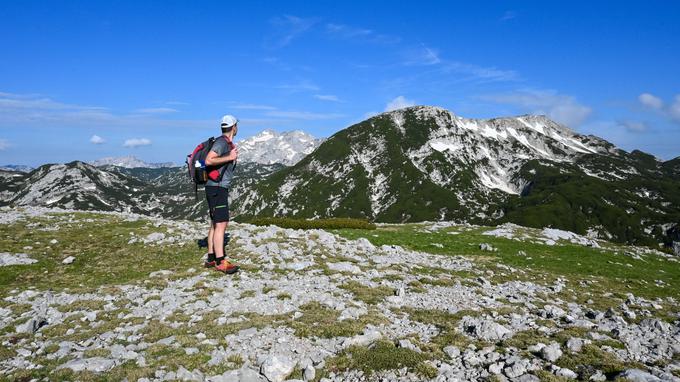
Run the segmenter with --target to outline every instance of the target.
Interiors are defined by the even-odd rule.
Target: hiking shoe
[[[216,266],[216,261],[205,261],[204,263],[204,267],[207,268],[212,268]]]
[[[226,274],[231,274],[235,273],[239,270],[238,266],[226,260],[225,260],[220,264],[215,266],[215,270],[222,272]]]

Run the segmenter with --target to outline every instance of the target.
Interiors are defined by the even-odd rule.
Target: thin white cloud
[[[278,89],[285,90],[293,93],[297,92],[310,91],[319,91],[320,87],[310,81],[306,80],[297,81],[297,82],[282,84],[275,87]]]
[[[666,105],[662,99],[650,93],[643,93],[639,95],[638,99],[641,104],[647,108],[652,110],[660,114],[674,122],[680,123],[680,94],[676,95],[671,103],[666,106]]]
[[[648,130],[648,126],[643,122],[631,121],[622,121],[618,123],[628,131],[633,132],[643,132]]]
[[[9,148],[10,146],[9,142],[5,139],[0,139],[0,151],[3,151]]]
[[[638,99],[641,104],[645,106],[656,110],[660,110],[663,106],[663,102],[660,98],[653,95],[649,93],[643,93],[639,95]]]
[[[442,61],[437,50],[423,45],[419,47],[414,49],[409,49],[405,50],[402,54],[404,57],[403,65],[412,66],[425,66],[436,65],[442,63]]]
[[[561,94],[553,90],[544,90],[527,89],[506,93],[482,96],[481,98],[485,100],[501,104],[513,105],[519,108],[523,112],[528,112],[534,114],[543,114],[556,121],[572,128],[579,127],[589,117],[592,112],[591,108],[581,104],[572,96]]]
[[[227,107],[240,110],[276,110],[277,108],[273,106],[267,105],[258,104],[242,103],[234,102],[230,102]]]
[[[670,106],[668,110],[669,114],[673,120],[680,122],[680,95],[676,95],[674,99],[674,101]]]
[[[266,116],[279,118],[301,120],[322,120],[339,118],[344,116],[343,114],[331,113],[317,113],[305,111],[294,111],[275,110],[271,111],[267,111],[265,114]]]
[[[330,36],[337,38],[348,40],[355,40],[364,41],[372,43],[393,44],[397,43],[401,41],[399,37],[376,33],[376,32],[370,29],[334,23],[328,23],[326,26],[326,33]]]
[[[270,20],[270,22],[277,30],[277,32],[273,38],[269,45],[275,48],[281,48],[287,46],[294,40],[306,32],[318,22],[318,19],[314,18],[304,18],[291,15],[285,15],[277,17]]]
[[[152,144],[152,143],[149,139],[145,138],[132,138],[126,140],[123,145],[124,147],[137,148],[135,147],[148,146]]]
[[[135,110],[135,112],[139,113],[148,114],[162,114],[173,113],[177,112],[177,110],[173,108],[165,107],[159,107],[155,108],[143,108]]]
[[[26,127],[56,127],[60,126],[97,128],[142,127],[178,127],[185,128],[205,127],[214,121],[165,119],[161,118],[169,113],[142,113],[138,111],[126,114],[114,113],[107,108],[94,106],[86,106],[61,102],[42,95],[28,94],[16,94],[0,92],[0,126],[7,126],[18,125]]]
[[[97,135],[94,135],[90,138],[90,142],[93,144],[98,145],[102,144],[106,142],[106,140],[101,137]]]
[[[338,102],[340,102],[340,99],[335,95],[328,95],[316,94],[315,93],[314,98],[325,101]]]
[[[509,10],[510,11],[506,11],[502,16],[500,20],[502,21],[506,21],[514,19],[517,17],[517,13],[515,11]]]
[[[399,96],[388,102],[385,108],[386,113],[387,112],[408,107],[416,105],[416,103],[414,100],[410,100],[406,98],[403,96]]]

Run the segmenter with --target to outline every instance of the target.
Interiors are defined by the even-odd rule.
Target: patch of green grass
[[[408,349],[396,347],[392,342],[383,340],[376,343],[369,347],[352,346],[338,355],[326,360],[326,370],[334,372],[340,372],[352,369],[360,370],[369,375],[375,372],[405,368],[412,372],[417,373],[427,378],[433,378],[436,374],[436,370],[424,363],[429,359],[428,355]]]
[[[368,304],[373,305],[377,304],[383,301],[385,297],[394,295],[394,290],[386,286],[370,287],[359,282],[355,281],[350,281],[339,286],[341,288],[350,292],[354,295],[355,298]]]
[[[248,222],[250,223],[259,226],[275,225],[283,228],[300,229],[359,229],[372,230],[376,228],[376,225],[365,219],[347,218],[308,219],[280,218],[271,218],[256,218]]]
[[[439,330],[439,334],[432,338],[431,343],[433,346],[432,351],[439,357],[443,356],[443,348],[449,345],[454,345],[460,347],[464,347],[473,342],[469,338],[457,330],[458,322],[465,316],[477,316],[481,312],[469,310],[462,310],[455,313],[450,313],[442,310],[428,309],[403,308],[395,311],[407,314],[410,320],[419,322],[435,326]]]
[[[70,304],[57,306],[57,310],[61,312],[82,311],[95,311],[102,310],[106,302],[99,300],[76,300]]]
[[[276,298],[279,300],[283,300],[290,299],[293,297],[288,293],[279,293]]]
[[[245,290],[240,294],[239,299],[254,297],[256,296],[256,291],[254,290]]]
[[[350,337],[362,333],[364,329],[367,325],[378,325],[388,322],[385,317],[374,311],[370,311],[357,319],[349,319],[338,322],[339,313],[335,310],[327,307],[317,302],[310,302],[300,307],[300,311],[304,314],[299,318],[286,323],[295,330],[296,337],[318,337],[322,338],[345,337]]]
[[[567,352],[555,362],[558,366],[568,368],[578,373],[587,380],[594,369],[600,369],[609,379],[626,369],[632,367],[636,367],[644,369],[644,365],[637,365],[620,361],[614,354],[604,351],[593,344],[585,344],[580,352],[574,354]]]
[[[101,286],[124,284],[138,281],[163,282],[167,277],[158,277],[151,281],[148,276],[150,272],[162,269],[179,272],[198,265],[200,261],[193,243],[181,243],[177,245],[167,245],[151,246],[139,242],[128,245],[130,238],[129,232],[135,232],[136,237],[143,237],[153,232],[164,232],[165,228],[158,228],[148,224],[149,220],[126,221],[114,215],[96,214],[75,214],[76,219],[93,219],[93,222],[77,223],[65,223],[74,214],[60,213],[51,217],[31,218],[17,223],[0,225],[0,247],[4,251],[16,253],[25,252],[24,246],[33,246],[33,250],[28,251],[32,258],[39,260],[35,264],[0,267],[0,295],[6,295],[11,289],[24,289],[29,285],[39,290],[52,289],[56,291],[68,288],[72,292],[90,291]],[[46,233],[35,228],[31,223],[39,223],[43,226],[60,225],[60,230],[49,232],[49,237],[58,240],[58,249],[44,247]],[[68,256],[74,256],[77,260],[69,265],[62,264],[61,260]],[[35,245],[36,241],[44,244]]]

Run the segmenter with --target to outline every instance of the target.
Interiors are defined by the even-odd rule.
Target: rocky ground
[[[138,215],[80,213],[60,210],[6,208],[0,211],[0,341],[0,380],[254,381],[313,380],[330,381],[460,381],[475,380],[546,381],[581,380],[680,381],[680,266],[676,257],[650,249],[623,247],[557,230],[532,230],[516,226],[489,228],[437,223],[380,227],[374,231],[340,230],[296,230],[233,224],[227,253],[243,267],[239,275],[227,276],[202,268],[201,252],[195,241],[205,235],[205,225],[180,221],[150,221]]]

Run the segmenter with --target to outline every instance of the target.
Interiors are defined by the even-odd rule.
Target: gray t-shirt
[[[230,161],[223,165],[225,167],[219,170],[223,172],[222,178],[220,182],[216,182],[209,179],[206,183],[206,186],[217,186],[227,188],[229,188],[232,179],[236,161]],[[230,146],[227,142],[225,138],[219,136],[212,146],[211,151],[215,152],[219,157],[225,156],[229,154],[231,150]]]

